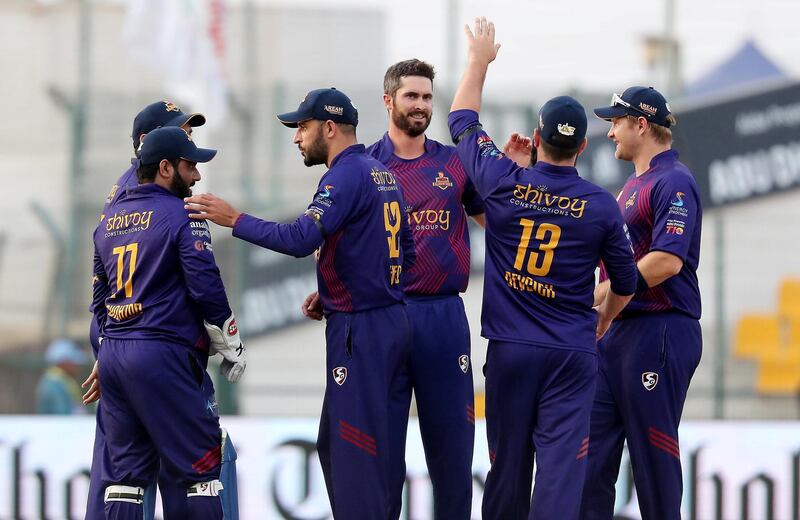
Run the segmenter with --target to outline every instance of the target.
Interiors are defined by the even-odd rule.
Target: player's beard
[[[177,170],[173,170],[173,175],[170,182],[170,191],[174,194],[180,198],[190,197],[192,193],[190,186],[182,179]]]
[[[317,133],[314,139],[307,147],[303,148],[304,158],[304,164],[308,167],[326,163],[328,156],[329,149],[327,144],[323,137],[323,131],[324,125],[320,125]]]
[[[395,105],[392,115],[392,120],[395,126],[412,138],[423,134],[427,129],[431,122],[431,114],[423,110],[416,110],[409,112],[403,112]],[[425,119],[416,119],[411,116],[420,114],[424,115]]]

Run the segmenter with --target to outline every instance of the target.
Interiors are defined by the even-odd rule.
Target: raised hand
[[[530,137],[524,136],[516,132],[513,132],[503,148],[503,153],[512,160],[520,167],[525,168],[531,166],[531,155],[533,147],[532,141]]]
[[[468,48],[467,53],[468,61],[487,65],[495,59],[501,45],[495,42],[495,28],[493,22],[489,22],[485,17],[475,18],[474,29],[474,34],[468,25],[465,25],[464,30],[468,43]]]

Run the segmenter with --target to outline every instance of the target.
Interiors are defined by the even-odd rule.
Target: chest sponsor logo
[[[459,358],[459,366],[463,373],[467,374],[469,367],[469,363],[470,363],[468,355],[461,355]]]
[[[144,211],[128,213],[124,211],[119,213],[114,213],[113,215],[106,218],[106,228],[107,232],[104,236],[108,237],[122,235],[135,232],[144,231],[148,229],[151,223],[151,219],[154,211]]]
[[[410,227],[417,231],[432,231],[437,230],[446,231],[450,229],[450,210],[440,210],[426,209],[428,210],[413,211],[408,214],[408,222]]]
[[[646,390],[651,391],[655,388],[658,383],[659,377],[656,372],[644,372],[641,376],[641,380],[643,385]]]
[[[625,204],[625,208],[628,209],[633,206],[635,205],[637,192],[633,192],[630,196],[626,201]]]
[[[531,184],[526,185],[516,184],[513,194],[512,203],[528,208],[548,213],[569,216],[578,219],[582,218],[587,204],[586,200],[548,193],[538,187],[534,188]]]
[[[397,182],[395,176],[391,172],[378,170],[373,168],[370,173],[372,180],[378,187],[378,191],[397,191]]]
[[[449,188],[453,187],[453,184],[449,178],[442,172],[438,172],[437,177],[432,184],[433,186],[438,188],[444,191]]]
[[[335,367],[332,372],[334,381],[337,385],[342,386],[347,378],[348,372],[347,367]]]

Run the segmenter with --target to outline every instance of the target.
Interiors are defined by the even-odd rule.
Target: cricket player
[[[412,327],[412,340],[408,370],[416,401],[424,450],[433,488],[435,519],[470,519],[472,496],[472,456],[474,445],[474,402],[469,327],[460,293],[466,290],[470,271],[470,251],[467,214],[483,225],[483,203],[466,174],[454,147],[442,144],[424,135],[432,117],[434,68],[423,61],[412,59],[399,62],[389,67],[384,78],[384,102],[389,116],[388,131],[382,139],[367,148],[367,152],[388,167],[403,189],[405,208],[417,255],[417,262],[404,276],[405,298]],[[399,422],[393,428],[400,458],[393,466],[392,511],[388,518],[399,518],[402,506],[402,490],[406,478],[404,456],[398,449],[405,445],[409,402],[405,402],[393,415]],[[303,314],[314,319],[322,319],[318,293],[313,293],[303,305]]]
[[[230,382],[236,382],[244,372],[247,357],[216,266],[207,225],[189,220],[181,198],[191,194],[191,186],[201,177],[195,164],[209,161],[217,151],[197,148],[183,129],[169,126],[151,131],[141,149],[137,176],[139,184],[109,208],[94,232],[95,250],[93,308],[102,337],[97,364],[103,403],[99,414],[106,434],[102,470],[106,518],[142,518],[144,488],[151,484],[160,461],[167,475],[186,491],[182,505],[174,514],[174,518],[222,519],[226,489],[220,479],[222,437],[212,383],[204,368],[209,352],[223,355],[221,371]]]
[[[630,243],[625,234],[622,218],[610,193],[580,178],[574,164],[586,144],[587,119],[583,107],[571,97],[559,96],[542,105],[533,138],[539,161],[531,168],[522,168],[503,154],[482,128],[479,119],[482,90],[488,66],[498,52],[494,26],[482,18],[475,21],[474,34],[466,27],[468,64],[455,95],[448,121],[462,163],[486,204],[486,261],[481,333],[489,339],[486,366],[486,418],[491,468],[487,476],[482,507],[483,519],[578,519],[586,463],[590,415],[597,373],[596,338],[602,336],[614,316],[630,299],[637,283]],[[611,286],[596,311],[592,310],[595,269],[601,258],[608,270]],[[537,468],[535,489],[530,497],[534,458]]]
[[[633,86],[613,98],[610,106],[593,110],[597,116],[612,123],[607,136],[616,143],[616,158],[633,163],[634,173],[628,178],[617,199],[633,244],[638,270],[636,295],[615,320],[600,344],[600,372],[592,416],[588,471],[584,490],[581,518],[610,520],[613,516],[615,488],[623,446],[627,442],[641,514],[644,520],[678,520],[681,516],[682,480],[678,428],[690,380],[701,358],[702,340],[700,324],[701,304],[696,271],[699,263],[702,211],[700,195],[694,177],[672,148],[671,128],[677,123],[664,97],[652,87]],[[599,285],[595,294],[596,301],[601,300],[609,285],[607,281]]]
[[[136,171],[139,165],[139,155],[143,140],[147,133],[159,127],[178,126],[191,135],[193,127],[202,126],[206,121],[204,115],[198,113],[184,114],[176,104],[169,101],[158,101],[145,106],[134,118],[132,134],[134,156],[131,160],[131,165],[113,185],[105,201],[101,216],[108,214],[109,208],[125,194],[128,188],[134,188],[138,186]],[[101,481],[101,469],[104,446],[104,431],[98,408],[103,405],[98,401],[96,428],[86,514],[86,520],[94,520],[104,518],[104,487]],[[99,387],[96,383],[97,367],[95,366],[90,376],[82,385],[88,389],[84,398],[85,405],[100,398]],[[177,495],[179,503],[182,499],[183,490],[179,488],[171,489],[169,479],[162,479],[160,488],[165,510],[169,509],[169,504],[173,502],[168,495],[172,494]],[[145,495],[145,520],[152,520],[154,516],[155,502],[155,482],[152,487],[147,489]],[[101,340],[97,323],[93,313],[90,329],[90,341],[96,360]]]
[[[389,434],[396,423],[391,416],[401,403],[407,403],[411,391],[406,370],[411,333],[402,293],[402,275],[414,262],[414,247],[404,211],[405,206],[397,179],[382,163],[366,154],[365,147],[356,143],[357,110],[344,93],[332,87],[309,91],[297,110],[277,116],[282,124],[297,129],[293,141],[298,146],[307,166],[325,164],[328,168],[308,209],[290,225],[266,221],[238,211],[210,193],[187,198],[187,209],[199,212],[191,216],[233,228],[233,235],[259,246],[298,257],[308,256],[321,246],[317,270],[320,300],[326,319],[327,367],[326,388],[317,445],[334,518],[386,520],[389,509],[389,483],[391,467],[405,452],[405,446],[394,446]]]

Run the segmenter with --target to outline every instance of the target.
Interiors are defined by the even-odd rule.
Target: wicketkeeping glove
[[[209,355],[213,355],[218,353],[224,358],[221,364],[220,369],[221,374],[231,383],[237,382],[246,369],[246,350],[240,338],[238,328],[233,314],[224,322],[222,330],[216,326],[204,321],[204,324],[210,339]]]

